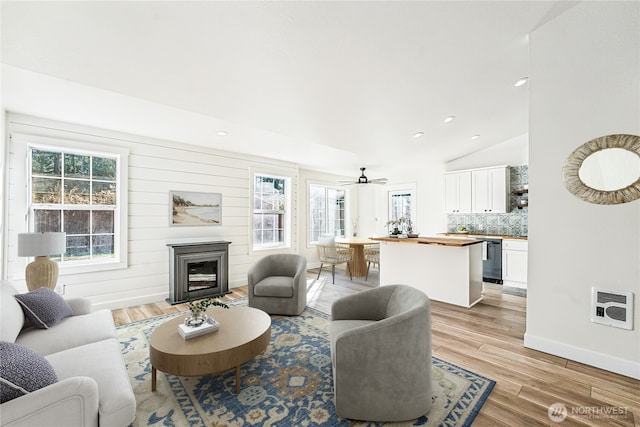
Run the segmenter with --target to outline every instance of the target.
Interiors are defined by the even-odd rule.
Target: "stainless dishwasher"
[[[481,238],[482,242],[483,276],[483,281],[499,284],[503,284],[502,273],[502,239]]]

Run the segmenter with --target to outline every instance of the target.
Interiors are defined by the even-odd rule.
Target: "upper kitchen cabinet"
[[[470,171],[464,171],[462,172],[453,172],[444,174],[444,213],[470,213],[472,206],[472,175]]]
[[[501,167],[484,168],[471,171],[472,183],[472,204],[471,208],[473,213],[507,213],[510,207],[509,200],[509,170],[508,166],[499,166]]]

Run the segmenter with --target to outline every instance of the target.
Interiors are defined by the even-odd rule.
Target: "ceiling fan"
[[[387,178],[383,178],[369,179],[365,176],[364,172],[366,168],[361,166],[360,171],[361,169],[361,175],[358,179],[357,181],[340,181],[341,185],[364,184],[378,184],[382,185],[386,184],[388,180]]]

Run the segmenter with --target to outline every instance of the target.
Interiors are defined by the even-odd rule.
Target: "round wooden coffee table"
[[[240,393],[240,366],[255,357],[266,349],[271,337],[271,318],[266,312],[249,307],[232,307],[228,309],[217,307],[209,307],[206,313],[220,323],[220,330],[187,340],[183,339],[178,332],[178,325],[184,322],[185,316],[179,316],[166,322],[155,329],[150,338],[150,357],[152,380],[152,391],[156,391],[156,370],[179,376],[203,376],[236,369],[236,393]]]

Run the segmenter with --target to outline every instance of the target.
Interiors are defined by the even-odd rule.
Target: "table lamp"
[[[50,259],[48,255],[61,254],[66,251],[66,233],[62,232],[43,232],[41,233],[22,233],[18,234],[18,256],[23,257],[27,257],[36,256],[35,260],[26,266],[25,277],[27,286],[30,291],[45,286],[53,290],[57,284],[58,272],[58,264]]]

